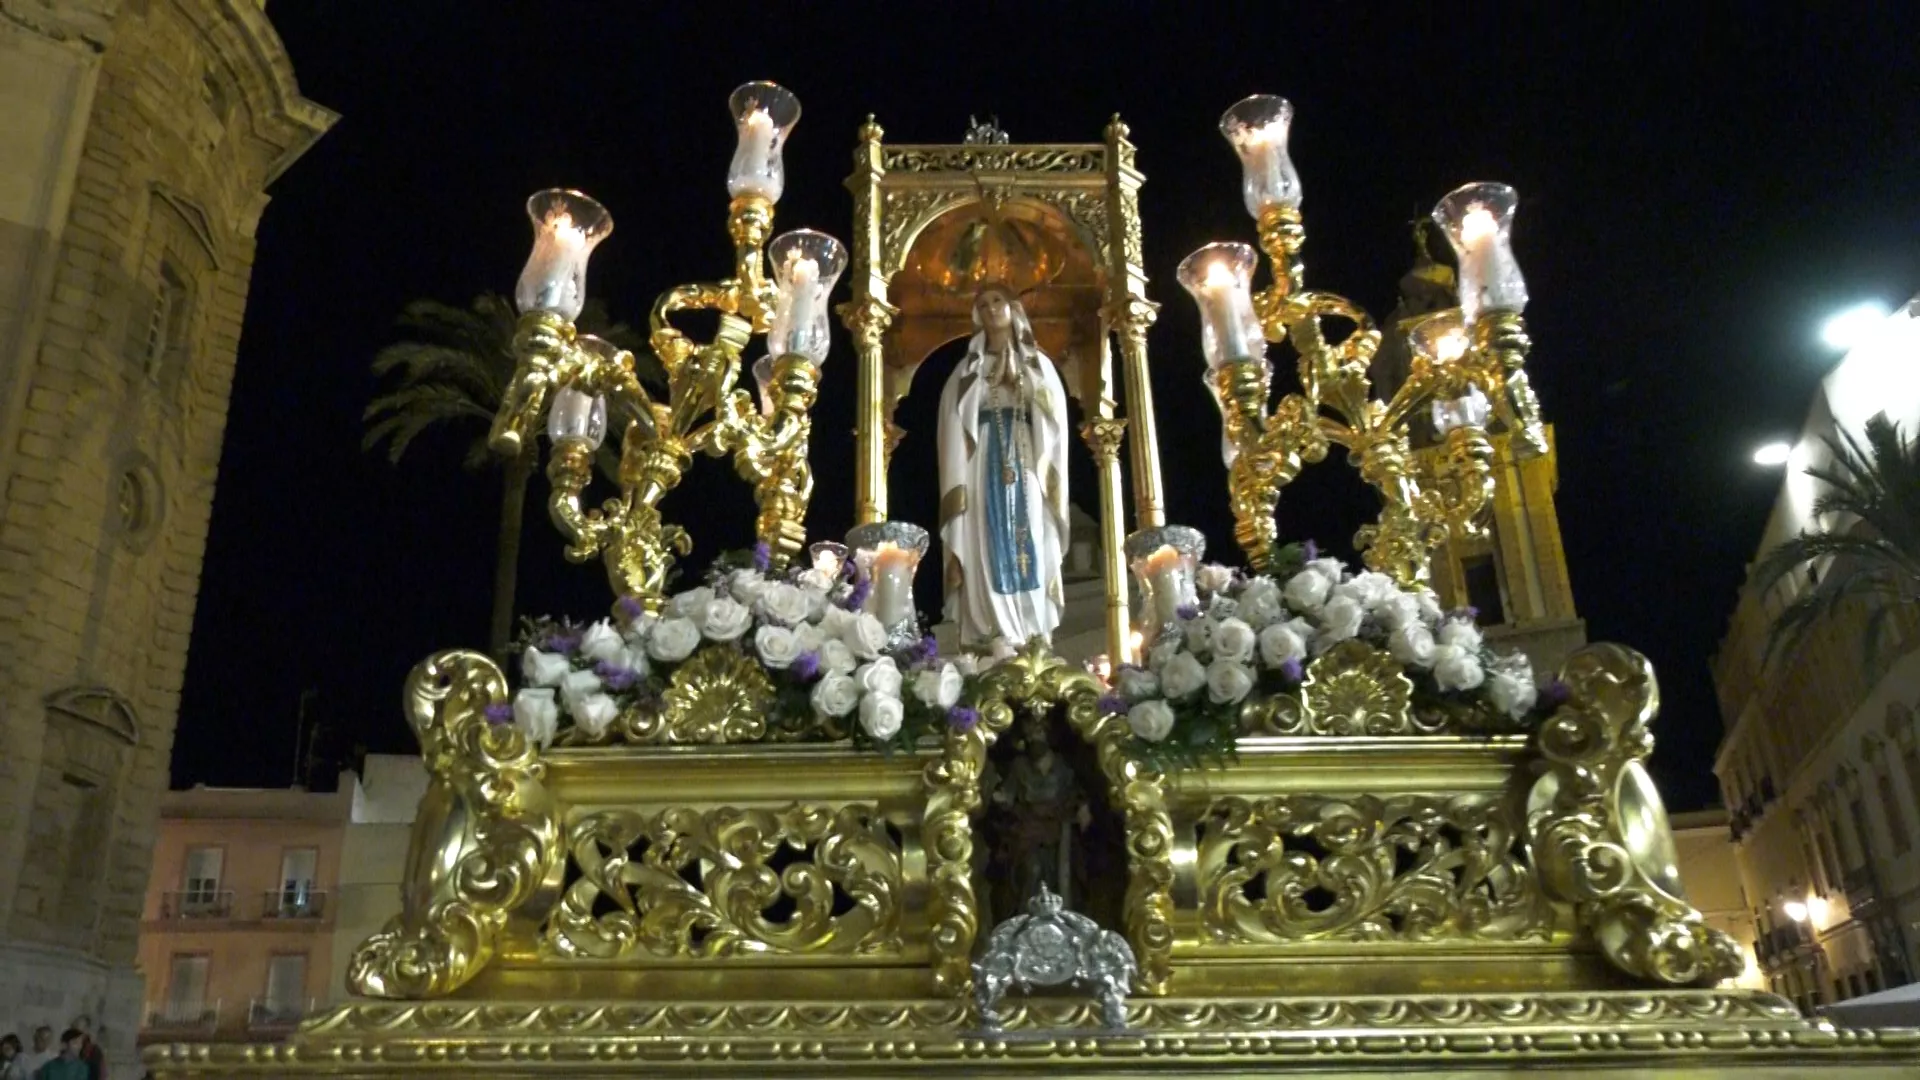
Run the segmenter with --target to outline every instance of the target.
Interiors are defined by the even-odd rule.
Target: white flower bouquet
[[[1388,575],[1370,571],[1350,574],[1339,560],[1321,557],[1309,546],[1289,549],[1290,565],[1274,576],[1250,575],[1214,563],[1195,572],[1198,603],[1181,609],[1177,623],[1150,645],[1142,666],[1120,666],[1102,708],[1125,717],[1134,735],[1136,753],[1164,768],[1231,756],[1245,702],[1297,692],[1313,660],[1339,643],[1359,639],[1387,652],[1404,667],[1413,684],[1415,707],[1438,707],[1494,718],[1494,723],[1520,729],[1546,705],[1556,704],[1565,691],[1556,683],[1543,695],[1526,656],[1489,650],[1471,610],[1444,612],[1430,589],[1403,589]]]
[[[783,574],[770,573],[764,548],[747,557],[724,557],[703,585],[675,594],[658,615],[628,599],[618,605],[616,617],[584,625],[547,619],[527,622],[518,644],[520,683],[510,706],[496,706],[488,715],[493,722],[515,724],[537,743],[600,741],[623,716],[659,710],[674,685],[674,673],[707,650],[729,650],[761,667],[773,689],[767,732],[777,738],[831,740],[851,735],[884,748],[911,744],[923,733],[943,725],[971,726],[979,717],[968,705],[972,664],[940,658],[930,636],[904,649],[889,650],[888,634],[878,618],[864,610],[870,587],[849,561],[833,559]]]

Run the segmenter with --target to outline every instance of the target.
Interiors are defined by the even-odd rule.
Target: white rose
[[[1175,718],[1172,708],[1164,700],[1147,700],[1133,705],[1128,712],[1127,719],[1130,728],[1137,737],[1150,742],[1163,741],[1171,731]]]
[[[1160,674],[1162,688],[1169,698],[1180,699],[1189,696],[1206,684],[1206,669],[1192,653],[1180,652],[1171,657],[1166,663]]]
[[[1525,716],[1536,704],[1538,693],[1532,679],[1512,670],[1503,669],[1494,671],[1487,676],[1485,685],[1487,698],[1495,707],[1517,719]]]
[[[757,570],[743,569],[732,572],[726,580],[727,592],[740,603],[750,606],[754,604],[768,585],[764,575]]]
[[[581,670],[568,673],[559,683],[559,695],[570,715],[577,714],[578,705],[586,697],[601,691],[602,685],[600,677],[593,671]]]
[[[613,698],[605,694],[595,693],[569,704],[568,711],[577,725],[589,734],[596,737],[603,734],[619,713],[619,707]]]
[[[847,627],[857,618],[855,613],[835,605],[827,608],[821,615],[817,621],[824,634],[830,637],[843,637]]]
[[[742,637],[752,623],[751,609],[729,597],[716,597],[708,605],[701,620],[701,627],[706,637],[716,642],[732,642]]]
[[[1207,613],[1215,622],[1238,615],[1238,602],[1222,594],[1215,593],[1209,602],[1207,609]]]
[[[1202,594],[1215,594],[1227,590],[1233,579],[1233,571],[1228,567],[1215,563],[1199,566],[1195,572],[1195,585]]]
[[[928,707],[943,710],[952,708],[958,701],[963,689],[963,677],[952,662],[942,664],[938,669],[927,669],[916,674],[914,682],[914,695]]]
[[[1334,587],[1333,594],[1337,596],[1348,596],[1359,602],[1363,609],[1370,610],[1398,593],[1398,588],[1391,577],[1375,571],[1365,571]]]
[[[821,642],[818,648],[821,670],[831,673],[846,675],[851,673],[857,668],[858,662],[853,653],[844,642],[836,638],[829,638]]]
[[[1204,653],[1210,650],[1216,623],[1210,616],[1203,616],[1185,621],[1182,627],[1187,650],[1194,653]]]
[[[799,585],[805,591],[817,593],[824,597],[829,594],[838,583],[839,574],[815,566],[799,573],[797,580]]]
[[[787,670],[802,651],[798,635],[782,626],[764,625],[755,630],[753,640],[754,648],[764,666],[777,670]]]
[[[817,682],[810,696],[811,703],[816,712],[828,717],[844,717],[853,711],[860,701],[860,688],[851,677],[840,673],[828,673]]]
[[[1373,610],[1373,614],[1383,628],[1390,632],[1421,623],[1419,606],[1414,597],[1405,593],[1397,592],[1378,604]]]
[[[515,726],[531,741],[545,748],[551,743],[557,728],[558,710],[554,690],[526,688],[516,694],[512,708]]]
[[[1279,586],[1271,578],[1259,577],[1249,582],[1239,597],[1239,617],[1255,629],[1260,629],[1280,619],[1284,613]]]
[[[1339,559],[1328,557],[1323,557],[1306,562],[1303,569],[1307,571],[1316,572],[1328,580],[1330,586],[1339,584],[1346,577],[1346,569]]]
[[[674,617],[661,620],[649,635],[646,645],[648,655],[658,661],[671,663],[685,660],[700,643],[700,629],[690,618]]]
[[[898,698],[877,694],[869,694],[860,700],[859,711],[860,724],[869,736],[876,740],[888,740],[900,731],[904,717],[904,706]]]
[[[1329,645],[1355,637],[1359,633],[1364,617],[1364,610],[1359,601],[1349,596],[1336,596],[1326,602],[1320,613],[1321,627],[1316,639],[1316,645]]]
[[[1258,639],[1262,662],[1271,669],[1278,669],[1289,661],[1304,661],[1307,654],[1308,638],[1294,622],[1271,624],[1259,632]]]
[[[1310,612],[1318,610],[1325,602],[1333,582],[1317,571],[1309,569],[1294,575],[1284,587],[1284,596],[1289,605],[1297,611]]]
[[[1421,619],[1430,625],[1434,625],[1441,621],[1443,613],[1436,595],[1430,589],[1422,588],[1417,590],[1412,594],[1419,609]]]
[[[1157,639],[1148,651],[1148,668],[1155,672],[1162,672],[1169,660],[1180,653],[1184,638],[1180,633],[1174,632]]]
[[[1479,629],[1472,623],[1462,619],[1453,619],[1442,624],[1436,634],[1436,640],[1441,644],[1452,646],[1471,652],[1477,652],[1481,646],[1483,638]]]
[[[1223,659],[1216,659],[1207,669],[1207,684],[1209,697],[1215,704],[1234,704],[1244,699],[1254,686],[1253,672],[1244,664]]]
[[[888,635],[886,629],[875,616],[862,612],[856,614],[850,622],[846,623],[842,638],[854,655],[864,660],[870,660],[879,656],[886,646]]]
[[[903,676],[892,658],[884,656],[860,667],[855,674],[855,679],[866,694],[898,698],[902,692]]]
[[[624,638],[632,646],[643,647],[654,626],[659,622],[659,616],[643,612],[640,616],[631,621],[624,630]]]
[[[698,621],[714,596],[714,590],[704,585],[675,595],[669,603],[669,610],[673,616]]]
[[[1152,671],[1127,665],[1118,672],[1116,680],[1116,689],[1125,697],[1132,701],[1138,701],[1157,696],[1160,692],[1160,680]]]
[[[960,653],[953,659],[953,664],[962,676],[971,676],[979,673],[980,667],[978,658],[972,654],[966,653]]]
[[[1439,644],[1434,647],[1433,675],[1441,690],[1472,690],[1478,688],[1486,677],[1476,653],[1453,645]]]
[[[564,655],[539,651],[531,646],[524,651],[521,660],[521,668],[524,681],[532,686],[555,686],[572,668],[571,661]]]
[[[770,622],[791,626],[806,621],[811,611],[811,603],[804,589],[787,583],[776,582],[767,585],[761,590],[755,603],[756,609],[762,618]]]
[[[1436,643],[1431,632],[1422,623],[1414,622],[1395,629],[1389,636],[1388,649],[1392,656],[1402,664],[1424,669],[1431,667],[1435,660]]]
[[[611,663],[630,671],[638,678],[643,678],[649,673],[650,667],[644,648],[628,647],[623,649],[618,657]]]
[[[1228,618],[1219,622],[1213,632],[1212,647],[1216,661],[1227,660],[1237,663],[1244,663],[1250,660],[1258,643],[1257,635],[1249,624],[1237,618]]]
[[[581,654],[590,660],[609,662],[616,660],[625,647],[625,643],[619,632],[613,628],[609,620],[603,619],[592,624],[584,633],[580,648]]]

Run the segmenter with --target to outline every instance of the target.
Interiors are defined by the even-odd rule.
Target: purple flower
[[[772,565],[772,554],[770,545],[763,541],[755,544],[752,550],[752,564],[754,569],[762,573],[768,572]]]
[[[820,675],[820,659],[818,651],[808,651],[800,654],[790,664],[789,671],[793,678],[802,683],[811,682]]]
[[[1201,612],[1197,603],[1181,604],[1176,610],[1177,618],[1183,621],[1191,620],[1197,618]]]
[[[1305,560],[1310,562],[1316,560],[1319,556],[1319,550],[1316,543],[1313,540],[1309,539],[1304,542],[1303,548],[1303,552]]]
[[[1298,657],[1286,659],[1280,666],[1279,671],[1283,678],[1291,684],[1298,684],[1303,680],[1304,674],[1303,664]]]
[[[513,712],[511,704],[503,702],[490,704],[484,709],[486,721],[495,727],[513,722]]]
[[[1125,714],[1128,710],[1129,703],[1123,695],[1114,692],[1110,692],[1101,696],[1099,700],[1099,707],[1102,714],[1115,715]]]
[[[1548,708],[1557,708],[1571,699],[1571,689],[1569,685],[1557,677],[1548,683],[1542,690],[1539,696],[1540,704]]]
[[[629,622],[635,621],[641,618],[645,612],[644,604],[637,598],[632,596],[623,596],[617,602],[615,606],[617,614],[623,619]]]
[[[593,670],[603,681],[606,688],[616,691],[623,691],[631,688],[638,679],[638,673],[629,668],[603,661],[596,663]]]
[[[917,649],[918,654],[917,661],[922,662],[929,662],[939,658],[939,650],[936,639],[932,634],[924,635]]]
[[[570,655],[579,648],[582,638],[580,633],[568,633],[556,631],[549,634],[540,644],[543,651]]]
[[[850,555],[841,562],[841,572],[843,576],[849,579],[855,579],[858,575],[858,566],[856,560]]]
[[[961,731],[970,731],[979,724],[980,716],[977,710],[969,706],[956,705],[948,710],[947,719],[950,726]]]
[[[1448,617],[1465,621],[1469,623],[1476,623],[1480,613],[1477,607],[1467,605],[1456,609],[1448,613]]]
[[[864,605],[871,590],[871,583],[869,579],[863,578],[856,581],[842,602],[844,608],[851,611],[860,611],[864,609]]]

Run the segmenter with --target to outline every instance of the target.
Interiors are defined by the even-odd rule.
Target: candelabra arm
[[[775,358],[770,386],[771,409],[762,417],[745,391],[734,391],[701,447],[715,456],[732,451],[737,473],[753,485],[760,512],[756,524],[757,539],[767,545],[775,566],[783,566],[799,553],[805,543],[804,518],[814,486],[809,460],[812,407],[817,399],[820,368],[809,359],[793,352]]]
[[[1475,324],[1469,361],[1483,382],[1496,414],[1510,431],[1515,455],[1521,459],[1543,456],[1548,452],[1547,440],[1538,402],[1523,366],[1531,345],[1522,316],[1515,312],[1485,312]]]
[[[1430,521],[1443,521],[1454,540],[1482,539],[1488,534],[1481,516],[1495,494],[1492,467],[1494,449],[1483,427],[1468,424],[1447,430],[1442,447],[1431,466],[1431,484],[1421,490],[1422,517]]]
[[[552,489],[549,501],[549,517],[568,542],[564,555],[571,561],[580,562],[590,558],[602,548],[623,512],[624,504],[619,500],[610,500],[606,512],[585,508],[583,492],[593,478],[595,448],[586,438],[568,437],[560,440],[553,446],[547,470]]]
[[[752,322],[753,332],[763,334],[768,331],[777,293],[776,287],[766,274],[763,252],[772,230],[775,205],[763,196],[743,194],[733,200],[729,208],[728,233],[734,245],[736,270],[734,282],[736,310]]]
[[[550,392],[571,382],[578,374],[584,359],[573,344],[575,332],[571,323],[551,312],[531,311],[519,319],[512,347],[517,358],[516,369],[502,393],[502,403],[495,415],[489,435],[489,447],[505,457],[516,457],[532,444]]]

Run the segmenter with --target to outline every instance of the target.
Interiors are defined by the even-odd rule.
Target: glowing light
[[[1793,453],[1793,447],[1785,442],[1771,442],[1758,447],[1753,453],[1752,458],[1755,464],[1765,467],[1778,467],[1787,464]]]
[[[1877,302],[1866,302],[1847,309],[1828,318],[1821,328],[1822,339],[1830,347],[1837,350],[1850,350],[1871,338],[1886,323],[1889,313],[1885,306]]]
[[[1825,926],[1830,910],[1829,902],[1823,897],[1811,894],[1806,899],[1805,906],[1809,917],[1816,926]]]
[[[1204,287],[1211,289],[1232,289],[1238,285],[1238,276],[1234,268],[1224,260],[1216,260],[1208,263],[1203,282]]]
[[[1791,920],[1796,923],[1803,923],[1807,920],[1809,912],[1806,904],[1799,901],[1788,901],[1783,904],[1783,912]]]

